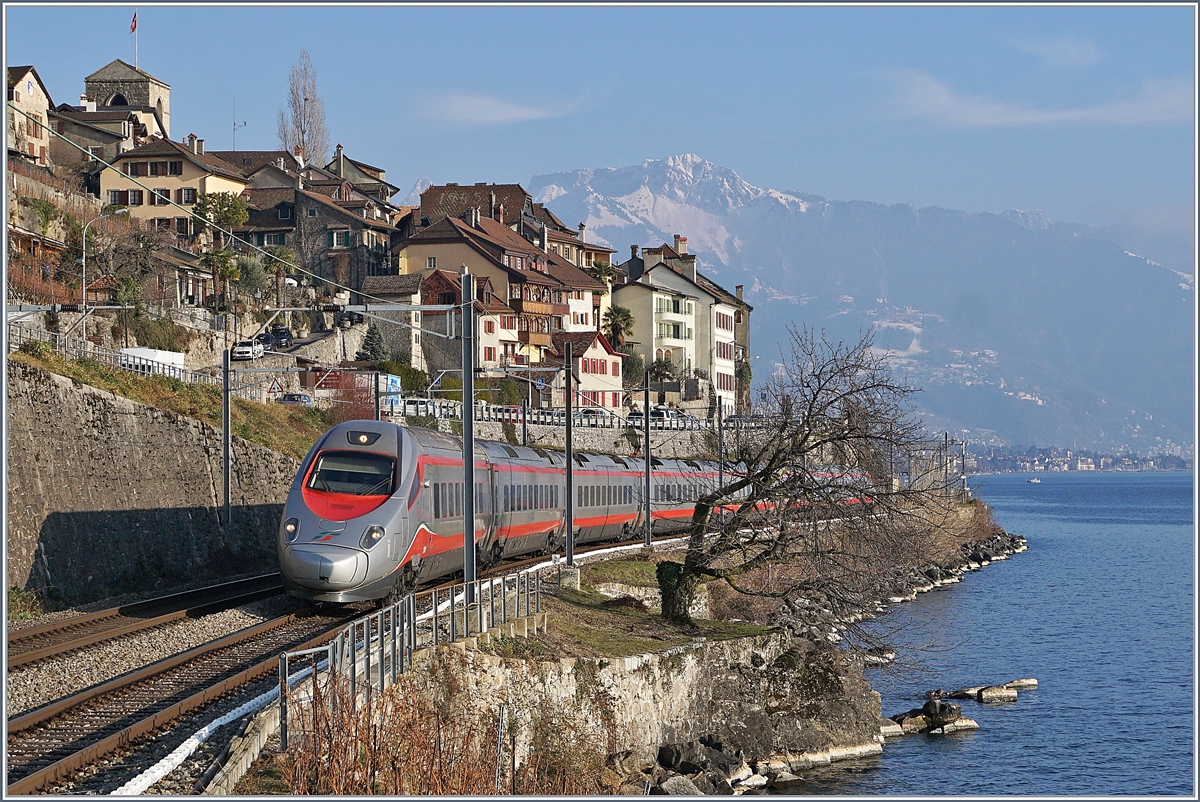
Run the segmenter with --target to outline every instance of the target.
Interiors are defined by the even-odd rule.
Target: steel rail
[[[10,669],[100,642],[188,617],[195,617],[282,593],[283,588],[278,572],[178,593],[60,620],[8,633],[8,665]]]
[[[245,684],[278,670],[277,647],[271,646],[270,655],[184,698],[154,711],[99,740],[87,743],[87,737],[104,731],[105,723],[90,726],[85,721],[65,732],[71,743],[82,743],[81,748],[8,783],[7,794],[33,793],[67,777],[102,756],[134,742],[141,737]],[[34,730],[38,725],[74,710],[86,711],[83,706],[94,703],[145,681],[161,677],[171,670],[185,671],[192,664],[221,651],[314,616],[293,613],[249,628],[151,665],[12,719],[8,722],[9,770],[23,768],[11,765],[17,757],[12,736]],[[287,644],[284,648],[293,649],[310,648],[321,645],[336,634],[350,617],[338,616],[339,620],[323,627],[320,633],[295,645]],[[29,758],[25,765],[42,762],[46,757]],[[42,753],[53,756],[54,748]]]

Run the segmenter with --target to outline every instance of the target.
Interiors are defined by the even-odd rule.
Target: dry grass
[[[238,786],[237,792],[333,796],[373,794],[393,795],[596,794],[606,791],[598,779],[606,754],[606,737],[595,724],[569,709],[540,711],[534,721],[500,724],[498,711],[480,711],[461,684],[462,656],[445,649],[427,670],[404,675],[395,686],[368,705],[355,710],[345,678],[322,677],[311,705],[289,705],[289,750],[260,761]],[[514,770],[512,758],[517,730],[529,726],[532,744],[528,760]]]
[[[222,424],[221,392],[218,386],[185,383],[165,376],[146,377],[88,360],[67,360],[52,354],[40,357],[17,351],[9,359],[70,378],[78,384],[86,384],[143,404],[173,411],[202,421],[220,429]],[[315,440],[329,428],[320,410],[302,407],[258,403],[234,397],[232,430],[234,434],[299,460],[304,457]]]
[[[683,627],[666,622],[659,613],[650,611],[639,604],[620,604],[597,592],[590,586],[582,583],[580,592],[564,589],[558,597],[544,593],[542,597],[543,611],[548,614],[548,631],[535,638],[500,638],[485,649],[500,656],[528,659],[557,659],[561,657],[615,657],[654,652],[688,643],[699,636],[717,640],[760,634],[767,631],[766,627],[746,623],[716,620],[696,620],[693,627]]]

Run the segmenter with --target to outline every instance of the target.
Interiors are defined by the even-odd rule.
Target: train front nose
[[[285,573],[300,587],[321,591],[335,591],[351,589],[362,583],[366,578],[368,563],[367,555],[355,549],[332,546],[291,546],[284,550]]]

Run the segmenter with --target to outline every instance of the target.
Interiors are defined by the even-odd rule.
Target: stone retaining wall
[[[130,591],[169,587],[187,582],[276,569],[275,534],[288,488],[298,466],[295,460],[235,436],[233,442],[232,501],[235,519],[232,527],[217,521],[222,502],[221,431],[197,420],[149,406],[10,360],[8,364],[8,584],[46,592],[65,603],[78,603]]]
[[[720,641],[700,640],[658,653],[619,658],[565,658],[551,663],[506,659],[473,650],[456,657],[454,651],[440,650],[428,657],[459,673],[464,695],[481,711],[495,711],[501,703],[507,704],[511,721],[521,725],[541,716],[545,710],[577,710],[588,720],[601,723],[614,737],[618,748],[654,760],[662,744],[703,740],[720,741],[726,750],[743,750],[748,756],[811,755],[814,762],[829,754],[857,755],[879,751],[880,696],[862,679],[862,666],[846,655],[779,632],[762,636]],[[527,753],[531,731],[525,727],[517,741],[518,762]]]

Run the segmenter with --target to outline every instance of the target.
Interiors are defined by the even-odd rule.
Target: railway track
[[[283,593],[283,586],[278,572],[146,600],[8,633],[8,668],[14,668],[138,631],[152,628],[187,617],[196,617]]]
[[[278,671],[278,652],[321,646],[361,611],[327,615],[308,610],[278,618],[238,632],[15,717],[8,721],[8,794],[30,794],[68,778],[93,761],[155,731],[179,717],[213,701],[247,683]]]

